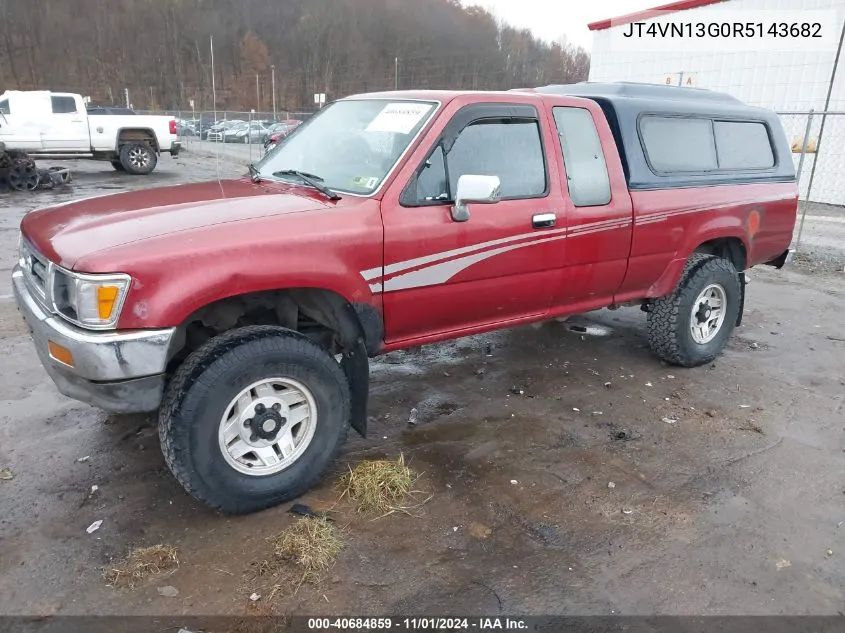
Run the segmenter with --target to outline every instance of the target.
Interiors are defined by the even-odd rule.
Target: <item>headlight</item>
[[[128,275],[120,274],[96,275],[75,273],[56,267],[53,275],[52,298],[54,310],[72,323],[92,329],[109,329],[114,327],[119,317],[131,280]]]

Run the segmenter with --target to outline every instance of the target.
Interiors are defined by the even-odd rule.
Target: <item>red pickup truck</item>
[[[44,366],[62,393],[114,412],[159,411],[160,437],[167,463],[178,480],[195,497],[228,513],[248,513],[291,499],[314,485],[342,448],[350,425],[363,435],[367,424],[368,358],[389,351],[607,307],[640,306],[646,312],[651,347],[658,357],[686,368],[710,362],[720,353],[743,313],[745,270],[760,263],[781,267],[790,260],[798,193],[790,150],[779,120],[772,111],[749,107],[725,94],[666,86],[585,83],[497,93],[428,91],[370,94],[337,100],[301,126],[239,179],[182,185],[94,198],[32,212],[21,223],[20,261],[13,271],[14,292]]]

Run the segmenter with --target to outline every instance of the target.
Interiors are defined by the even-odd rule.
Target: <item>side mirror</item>
[[[501,198],[500,188],[501,184],[499,177],[495,176],[469,175],[462,175],[458,181],[454,204],[451,210],[452,219],[456,222],[466,222],[470,217],[468,203],[483,204],[493,204],[499,202]]]

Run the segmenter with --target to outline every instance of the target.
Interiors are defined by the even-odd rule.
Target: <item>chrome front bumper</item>
[[[164,386],[164,376],[170,344],[176,328],[122,332],[91,332],[71,325],[49,311],[30,290],[21,267],[15,266],[12,276],[14,295],[19,309],[28,325],[39,357],[45,369],[62,394],[110,411],[127,413],[153,411],[159,407]],[[72,366],[55,359],[49,351],[48,342],[52,342],[68,350],[72,356]]]

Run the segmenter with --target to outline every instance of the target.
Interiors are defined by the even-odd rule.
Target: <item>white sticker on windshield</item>
[[[405,134],[410,133],[419,122],[432,108],[431,104],[407,103],[388,103],[365,130],[368,132],[385,132]]]

